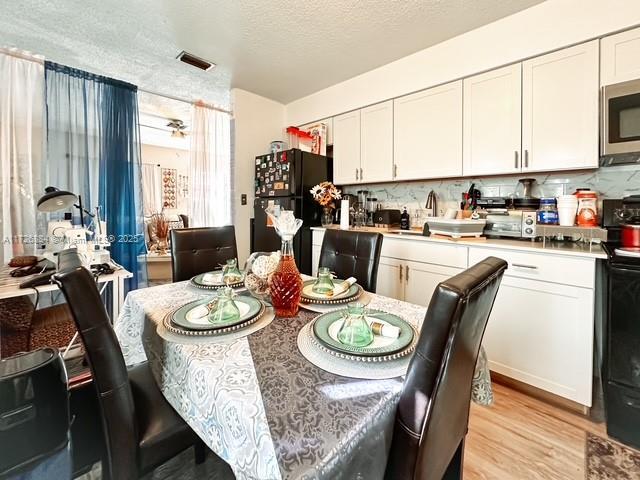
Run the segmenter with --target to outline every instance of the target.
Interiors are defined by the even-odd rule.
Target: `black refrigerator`
[[[255,157],[255,187],[254,216],[252,228],[252,251],[274,251],[280,249],[281,241],[274,228],[268,225],[265,210],[269,205],[276,205],[283,209],[294,211],[295,217],[303,219],[303,225],[294,239],[294,253],[297,265],[301,273],[311,274],[312,241],[310,227],[320,225],[322,209],[313,199],[309,189],[324,181],[332,181],[332,162],[330,158],[295,149]]]

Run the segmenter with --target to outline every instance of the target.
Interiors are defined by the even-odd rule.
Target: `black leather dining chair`
[[[328,267],[338,278],[345,279],[353,276],[357,279],[359,284],[367,291],[375,293],[376,289],[378,268],[383,236],[379,233],[346,231],[326,229],[321,249],[319,267]]]
[[[394,430],[385,476],[389,480],[420,480],[462,479],[464,440],[467,433],[473,374],[483,336],[507,263],[503,260],[493,257],[489,257],[482,262],[439,284],[431,299],[415,353],[409,365],[396,415]]]
[[[122,480],[139,478],[191,446],[196,446],[196,462],[203,462],[207,448],[198,437],[167,402],[155,382],[147,362],[135,366],[127,370],[120,347],[92,276],[84,267],[78,266],[73,254],[66,253],[63,261],[59,261],[59,272],[52,277],[64,294],[83,342],[97,395],[106,452],[102,462],[103,478]]]
[[[229,259],[237,258],[237,251],[234,225],[227,226],[196,228],[171,229],[171,236],[172,274],[173,282],[188,280],[196,275],[217,269]]]

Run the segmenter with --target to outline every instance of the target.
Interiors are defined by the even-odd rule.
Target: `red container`
[[[623,248],[640,248],[640,224],[621,224],[621,242]]]
[[[595,227],[598,225],[597,206],[597,192],[583,189],[578,189],[575,194],[578,200],[577,217],[577,225],[584,227]]]

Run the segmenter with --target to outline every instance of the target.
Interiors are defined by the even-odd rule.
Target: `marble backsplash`
[[[429,191],[434,190],[438,199],[438,208],[441,216],[446,209],[459,207],[463,192],[467,192],[472,182],[481,192],[483,197],[500,196],[506,197],[522,195],[522,186],[517,179],[528,177],[536,179],[533,194],[538,197],[573,193],[578,188],[589,188],[598,192],[600,198],[619,198],[633,194],[640,194],[640,167],[635,165],[601,168],[596,170],[535,174],[523,174],[507,176],[449,179],[348,186],[343,189],[345,193],[356,194],[358,190],[369,190],[369,197],[374,197],[385,208],[394,208],[401,209],[405,206],[414,215],[420,216],[423,212]]]

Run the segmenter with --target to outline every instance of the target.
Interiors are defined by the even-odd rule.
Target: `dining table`
[[[187,281],[130,291],[114,326],[127,366],[148,360],[155,379],[167,401],[208,446],[231,467],[237,479],[258,480],[382,478],[393,431],[393,424],[404,377],[368,380],[343,376],[328,372],[312,363],[301,353],[296,340],[301,329],[320,314],[303,308],[292,318],[276,318],[247,335],[235,332],[226,336],[190,337],[175,335],[164,327],[164,318],[182,305],[211,296],[213,292],[197,289]],[[396,314],[420,330],[426,313],[425,307],[374,294],[370,294],[368,307]],[[492,399],[489,372],[485,362],[477,367],[473,382],[473,400],[487,405]]]

